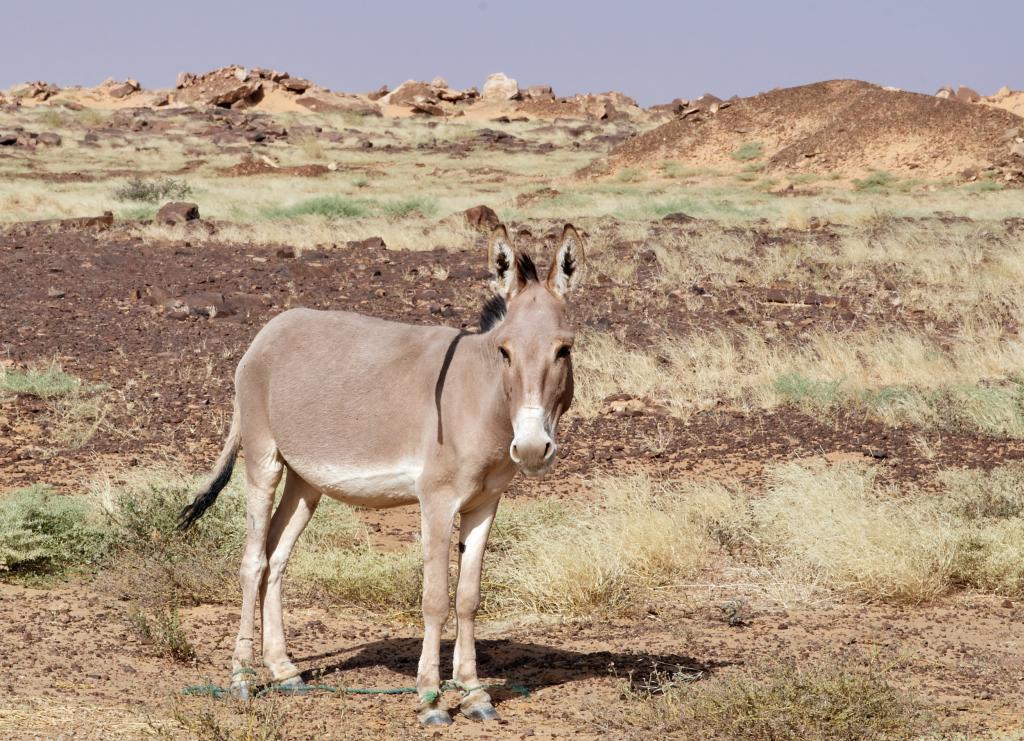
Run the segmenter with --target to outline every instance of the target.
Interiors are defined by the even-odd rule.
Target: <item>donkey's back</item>
[[[244,447],[253,449],[246,437],[260,436],[259,449],[273,448],[298,475],[320,489],[353,503],[370,505],[401,504],[415,499],[414,487],[429,440],[435,388],[445,353],[459,331],[448,327],[430,327],[402,324],[347,312],[292,309],[273,319],[260,331],[241,360],[236,373],[236,389]]]

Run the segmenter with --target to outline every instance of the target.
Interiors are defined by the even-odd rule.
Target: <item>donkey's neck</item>
[[[445,387],[441,393],[453,407],[457,407],[470,417],[472,426],[487,432],[489,437],[498,436],[507,436],[510,442],[512,434],[512,422],[503,386],[501,356],[491,336],[484,334],[465,334],[458,338],[451,360]]]

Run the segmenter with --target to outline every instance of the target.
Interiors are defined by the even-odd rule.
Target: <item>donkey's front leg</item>
[[[424,726],[447,725],[452,722],[447,710],[440,708],[440,674],[439,670],[441,633],[449,613],[448,576],[450,539],[454,522],[454,511],[439,493],[437,497],[441,501],[433,505],[424,501],[421,506],[421,534],[424,556],[422,609],[424,621],[424,638],[418,669],[416,686],[420,701],[418,717]]]
[[[477,673],[474,630],[475,619],[480,602],[480,586],[484,551],[498,503],[498,496],[491,501],[486,502],[469,512],[462,512],[460,526],[460,565],[456,600],[457,634],[454,652],[454,679],[462,685],[464,696],[460,706],[464,715],[475,720],[496,720],[500,717],[492,705],[490,696],[481,686]]]

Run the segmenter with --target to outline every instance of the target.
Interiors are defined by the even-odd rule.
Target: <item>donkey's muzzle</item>
[[[551,466],[557,453],[557,446],[547,430],[547,416],[544,410],[538,407],[523,407],[516,416],[514,423],[514,437],[510,447],[510,457],[519,469],[528,476],[543,476]]]

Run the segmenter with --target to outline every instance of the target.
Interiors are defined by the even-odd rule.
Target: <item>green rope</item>
[[[306,694],[316,692],[322,692],[364,695],[392,695],[417,693],[417,687],[386,688],[382,689],[370,688],[338,688],[324,684],[314,684],[291,688],[276,687],[272,685],[264,688],[255,693],[255,697],[262,697],[273,692],[284,694]],[[460,690],[465,697],[477,690],[497,688],[507,689],[525,698],[531,694],[524,685],[507,683],[484,684],[470,688],[455,680],[445,680],[437,691],[429,691],[423,694],[423,701],[430,705],[437,701],[442,693],[451,690]],[[219,699],[228,696],[229,690],[211,683],[187,686],[182,689],[182,694],[188,696],[207,696]],[[256,673],[250,670],[246,673]]]

